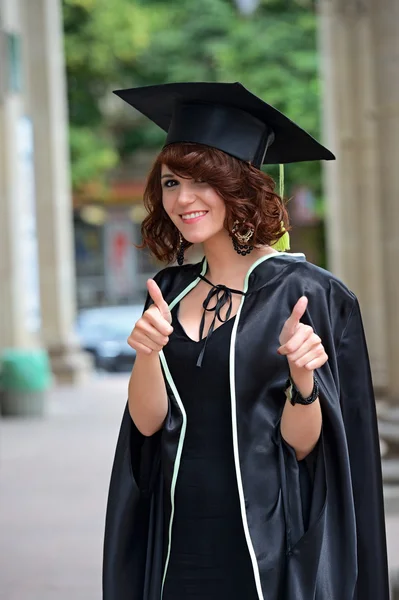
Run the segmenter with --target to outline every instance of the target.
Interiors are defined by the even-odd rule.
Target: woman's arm
[[[298,460],[304,459],[314,448],[320,436],[322,424],[322,417],[319,399],[317,399],[312,404],[308,405],[293,404],[286,400],[280,424],[281,434],[284,439],[295,451]],[[313,388],[313,373],[306,372],[304,377],[300,375],[295,377],[291,370],[291,376],[297,388],[303,397],[307,397],[311,395]]]
[[[130,415],[136,426],[143,435],[148,436],[152,435],[161,428],[166,417],[168,405],[167,400],[167,395],[158,352],[152,352],[149,356],[139,353],[138,352],[129,382],[128,393],[128,403]]]

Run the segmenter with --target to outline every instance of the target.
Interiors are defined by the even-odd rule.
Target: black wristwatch
[[[286,383],[285,392],[286,397],[294,407],[295,404],[307,405],[311,404],[318,398],[319,392],[319,387],[318,382],[316,378],[314,378],[314,384],[312,392],[310,396],[305,398],[301,395],[290,376]]]

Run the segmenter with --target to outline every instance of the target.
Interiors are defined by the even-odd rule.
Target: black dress
[[[196,342],[187,336],[177,317],[177,306],[172,311],[174,332],[164,350],[170,370],[183,403],[187,416],[187,427],[175,492],[175,512],[173,522],[171,549],[164,589],[163,600],[254,600],[258,598],[256,591],[253,572],[241,518],[233,451],[230,393],[229,382],[229,347],[234,318],[219,326],[208,339],[201,369],[195,365],[205,341]]]

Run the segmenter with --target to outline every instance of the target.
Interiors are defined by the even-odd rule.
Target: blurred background
[[[395,594],[399,555],[399,199],[399,170],[396,163],[399,149],[399,0],[111,0],[0,0],[0,501],[0,595],[6,600],[92,600],[101,598],[101,554],[106,495],[118,427],[126,398],[127,379],[135,357],[125,341],[142,310],[146,280],[161,267],[146,252],[137,250],[144,211],[142,201],[146,175],[165,138],[161,131],[111,93],[113,89],[178,81],[238,81],[289,116],[332,150],[338,159],[331,164],[299,163],[285,167],[285,194],[292,223],[292,250],[304,252],[309,260],[335,273],[355,292],[361,302],[379,413],[392,589]],[[278,169],[267,169],[278,182]]]

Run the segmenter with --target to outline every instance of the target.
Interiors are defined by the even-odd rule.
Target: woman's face
[[[170,218],[187,241],[191,243],[201,243],[205,242],[223,230],[226,213],[225,203],[212,187],[205,182],[180,177],[174,174],[166,165],[162,165],[161,178],[163,207]]]

